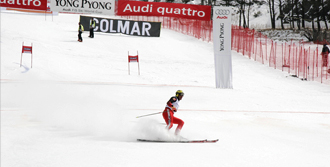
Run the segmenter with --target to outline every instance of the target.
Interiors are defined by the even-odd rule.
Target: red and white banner
[[[211,6],[199,5],[180,4],[176,3],[151,2],[135,1],[118,1],[118,8],[117,15],[122,16],[127,15],[132,16],[130,15],[143,16],[159,16],[174,17],[190,19],[203,20],[210,20],[211,14]]]
[[[138,57],[139,56],[128,56],[128,62],[139,62]]]
[[[18,8],[25,9],[42,10],[46,11],[47,9],[47,0],[0,0],[0,7]]]
[[[233,88],[232,81],[232,68],[231,45],[231,16],[232,12],[230,7],[226,7],[214,6],[213,9],[213,33],[214,55],[215,64],[216,84],[216,88],[224,88],[231,89]]]

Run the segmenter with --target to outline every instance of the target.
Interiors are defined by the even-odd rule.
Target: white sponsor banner
[[[62,12],[74,13],[87,14],[91,14],[110,15],[115,15],[115,0],[51,0],[51,11]]]
[[[231,89],[233,88],[232,81],[232,69],[231,46],[231,14],[232,12],[230,7],[224,7],[214,6],[213,9],[213,32],[214,54],[215,67],[216,83],[216,88],[224,88]]]

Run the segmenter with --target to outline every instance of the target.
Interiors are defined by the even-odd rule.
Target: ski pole
[[[154,115],[162,113],[163,112],[156,112],[158,113],[154,113],[145,115],[137,116],[136,118],[146,117],[147,116]]]

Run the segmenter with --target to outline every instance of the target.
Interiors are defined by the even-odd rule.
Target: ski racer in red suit
[[[162,115],[167,124],[167,127],[166,127],[168,130],[172,128],[173,126],[173,124],[178,124],[177,129],[176,127],[175,134],[177,135],[179,134],[184,124],[184,120],[183,122],[181,119],[174,117],[174,112],[177,112],[177,110],[179,107],[179,101],[183,98],[184,94],[182,90],[178,90],[177,92],[176,90],[176,96],[171,97],[167,103]]]

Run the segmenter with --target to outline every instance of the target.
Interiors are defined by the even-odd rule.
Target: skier
[[[78,34],[78,41],[80,42],[84,41],[83,40],[81,35],[84,30],[84,27],[83,26],[79,21],[78,25],[79,23]]]
[[[167,125],[166,127],[168,130],[172,128],[173,124],[178,124],[177,129],[176,127],[175,134],[177,135],[179,134],[184,124],[184,120],[183,122],[181,119],[174,117],[174,112],[177,112],[177,110],[179,107],[179,101],[183,99],[184,94],[182,90],[178,90],[177,92],[176,90],[176,95],[170,98],[168,102],[167,103],[162,115]]]

